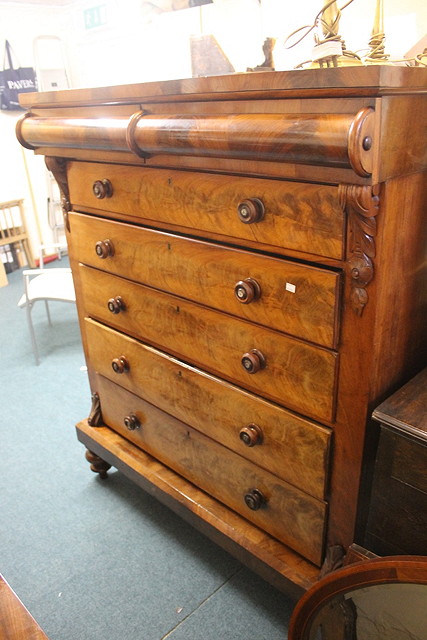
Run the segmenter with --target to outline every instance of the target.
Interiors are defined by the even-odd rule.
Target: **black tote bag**
[[[37,90],[37,81],[35,72],[32,67],[20,67],[14,68],[12,58],[12,49],[9,42],[6,39],[5,45],[3,69],[0,73],[0,95],[1,109],[13,110],[17,110],[21,109],[19,102],[19,93],[25,93],[32,92]]]

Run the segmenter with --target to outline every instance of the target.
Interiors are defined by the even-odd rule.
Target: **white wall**
[[[83,13],[90,3],[86,0],[77,0],[68,11],[71,30],[67,41],[71,63],[71,75],[76,86],[99,86],[191,77],[190,36],[202,33],[215,35],[236,70],[241,71],[262,61],[262,34],[259,28],[261,12],[258,0],[216,0],[214,4],[184,10],[159,13],[145,9],[143,0],[104,0],[107,10],[108,21],[104,27],[88,30],[84,28]]]
[[[189,36],[198,33],[213,34],[237,71],[241,72],[262,62],[262,44],[265,36],[277,37],[275,60],[277,69],[289,69],[310,57],[314,39],[312,33],[297,47],[286,50],[283,43],[290,33],[301,26],[311,24],[323,4],[323,0],[306,0],[292,3],[288,0],[241,0],[214,0],[214,3],[197,8],[159,14],[143,9],[150,4],[139,0],[104,0],[108,15],[108,24],[104,27],[90,31],[84,29],[83,12],[92,2],[86,0],[77,0],[68,11],[70,28],[68,42],[73,78],[76,86],[97,86],[187,77],[191,75]],[[385,0],[386,51],[394,58],[401,58],[427,31],[427,2],[423,0]],[[354,0],[342,13],[340,31],[349,49],[357,51],[367,48],[374,20],[375,0]]]
[[[47,217],[47,183],[44,159],[21,147],[16,139],[15,132],[16,121],[24,112],[12,112],[0,111],[0,202],[24,198],[27,221],[34,255],[38,255],[38,244],[51,241],[52,236]],[[33,45],[34,37],[44,34],[63,36],[65,29],[64,13],[62,7],[47,7],[24,3],[0,2],[0,60],[3,61],[4,40],[8,39],[11,44],[21,66],[34,66]],[[31,181],[27,180],[30,175]]]
[[[286,50],[283,43],[287,36],[300,27],[313,24],[316,15],[323,5],[323,0],[307,0],[292,3],[281,0],[262,0],[264,16],[264,27],[271,36],[278,38],[275,53],[276,69],[289,69],[306,60],[311,58],[313,42],[313,34],[308,35],[298,46]],[[400,58],[427,33],[427,2],[423,0],[383,0],[386,41],[386,51],[394,58]],[[343,10],[340,25],[340,35],[344,38],[347,48],[355,52],[365,49],[368,45],[374,20],[376,1],[372,0],[353,0],[352,4]],[[342,6],[346,3],[342,0],[337,2],[337,6]],[[296,41],[296,37],[288,42],[289,45]]]
[[[236,70],[240,72],[263,62],[262,45],[265,36],[277,37],[275,60],[277,69],[288,69],[311,57],[312,33],[297,47],[286,51],[283,43],[287,35],[300,26],[312,23],[324,0],[306,0],[292,3],[288,0],[254,0],[214,0],[214,4],[191,9],[160,13],[148,10],[143,0],[75,0],[64,6],[0,1],[0,61],[5,37],[11,42],[22,66],[34,66],[33,39],[41,35],[58,35],[65,44],[71,87],[111,85],[178,78],[191,76],[190,34],[213,34]],[[51,235],[47,222],[47,202],[46,179],[43,159],[21,149],[15,138],[14,127],[19,114],[0,112],[0,202],[16,198],[25,198],[33,247],[50,240]],[[399,58],[427,32],[427,2],[423,0],[385,0],[387,41],[386,50]],[[343,13],[340,31],[350,49],[357,50],[367,46],[373,21],[375,0],[355,0]],[[107,24],[99,28],[85,29],[84,9],[105,3],[107,10]],[[29,185],[23,153],[30,174],[33,197]]]

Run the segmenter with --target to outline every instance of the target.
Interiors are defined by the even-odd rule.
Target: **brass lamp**
[[[313,52],[313,58],[310,68],[328,67],[349,66],[358,66],[363,64],[360,58],[355,53],[348,51],[342,38],[339,34],[339,24],[341,13],[337,6],[336,1],[324,0],[323,10],[319,13],[320,17],[319,21],[322,27],[323,35],[323,39],[320,39],[316,34],[315,38],[316,42]]]

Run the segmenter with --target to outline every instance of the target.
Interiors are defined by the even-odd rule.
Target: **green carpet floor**
[[[22,274],[18,271],[8,275],[9,285],[0,289],[1,401],[0,445],[1,457],[0,490],[0,571],[44,630],[51,640],[237,640],[286,640],[289,617],[294,604],[115,470],[103,481],[91,472],[84,456],[84,449],[75,437],[74,424],[89,413],[90,398],[74,305],[51,303],[53,327],[48,327],[43,304],[35,305],[33,313],[41,360],[40,366],[35,367],[24,311],[16,306],[22,291]]]

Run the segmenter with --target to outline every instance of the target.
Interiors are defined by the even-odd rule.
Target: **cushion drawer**
[[[233,509],[316,564],[320,564],[322,560],[324,529],[326,517],[326,503],[311,497],[251,463],[173,417],[100,376],[97,381],[104,422],[118,432],[207,492]],[[255,511],[246,504],[246,496],[254,496],[254,490],[261,493],[265,500]],[[133,430],[129,430],[124,424],[125,417],[131,417]]]
[[[156,223],[172,224],[197,235],[198,231],[237,241],[248,241],[338,259],[343,257],[344,214],[339,200],[337,187],[285,181],[191,172],[103,164],[70,162],[68,172],[70,198],[74,208],[102,210]],[[237,210],[240,203],[255,198],[262,201],[265,210],[263,218],[257,222],[249,224],[240,221]],[[112,186],[112,196],[100,199],[93,194],[93,183],[108,179]]]
[[[333,420],[337,361],[336,353],[289,337],[285,335],[162,292],[81,265],[80,272],[84,307],[88,315],[215,374],[229,380],[271,400],[276,401],[311,417],[329,420]],[[126,309],[118,314],[111,314],[107,306],[107,300],[118,296],[126,301]]]
[[[90,361],[95,370],[153,404],[160,405],[163,410],[202,432],[255,463],[308,493],[321,499],[325,496],[328,477],[328,464],[331,436],[330,430],[303,419],[277,406],[177,360],[126,336],[91,320],[85,320],[85,331],[88,338]],[[123,353],[139,364],[119,379],[111,367],[111,362],[117,353]],[[246,435],[249,426],[258,428],[259,438],[246,444],[241,435],[242,430]]]
[[[131,225],[71,213],[70,220],[72,237],[78,248],[78,258],[82,262],[117,275],[124,275],[128,278],[183,297],[327,347],[335,347],[338,341],[339,274],[330,270],[303,265],[281,258],[274,258],[240,250],[172,235]],[[114,249],[114,254],[104,259],[99,257],[95,250],[97,243],[109,240]]]

